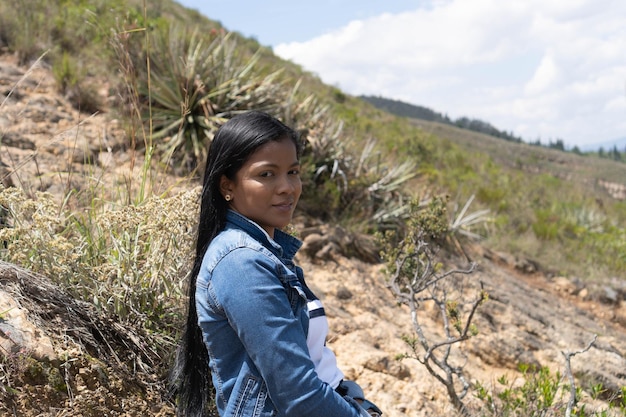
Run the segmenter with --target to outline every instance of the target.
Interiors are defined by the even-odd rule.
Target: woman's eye
[[[264,171],[266,172],[261,172],[260,175],[262,177],[269,177],[273,175],[273,173],[269,171]]]
[[[300,174],[300,170],[298,169],[292,169],[294,170],[290,170],[289,173],[291,175],[298,175]]]

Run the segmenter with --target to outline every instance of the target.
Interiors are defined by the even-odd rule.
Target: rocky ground
[[[469,379],[488,385],[504,374],[515,380],[519,363],[547,366],[555,372],[564,370],[564,351],[581,351],[597,336],[590,350],[572,357],[571,365],[583,388],[597,382],[614,391],[626,384],[626,276],[615,277],[610,285],[596,286],[543,273],[540,267],[531,261],[477,247],[471,252],[479,267],[469,280],[474,283],[481,282],[489,297],[476,318],[479,334],[464,344],[465,366]],[[173,415],[170,405],[161,399],[156,375],[137,382],[137,376],[116,373],[115,360],[121,360],[104,347],[100,358],[81,350],[74,342],[68,322],[77,319],[76,310],[86,314],[90,307],[77,303],[72,317],[61,311],[49,311],[43,316],[60,320],[58,326],[33,319],[27,308],[46,304],[46,297],[36,296],[38,286],[28,288],[35,299],[18,298],[16,288],[33,282],[27,273],[3,264],[0,269],[0,365],[1,396],[11,395],[14,402],[0,404],[0,415],[47,416],[109,415],[119,416]],[[387,286],[383,266],[341,256],[340,245],[321,245],[310,236],[324,236],[324,243],[331,243],[342,231],[322,225],[304,234],[305,246],[298,258],[310,283],[325,304],[331,327],[329,346],[334,350],[347,377],[357,380],[388,417],[451,415],[445,391],[416,360],[397,361],[396,356],[409,350],[400,336],[413,333],[408,307],[399,305]],[[18,67],[11,56],[0,55],[0,178],[5,184],[62,195],[68,190],[87,186],[83,179],[87,175],[131,186],[137,177],[134,155],[126,150],[123,133],[117,124],[104,115],[84,115],[74,109],[65,98],[56,93],[51,72],[42,66]],[[29,359],[18,363],[7,360],[19,345],[10,330],[25,329],[22,342],[33,340],[39,351]],[[426,305],[419,318],[427,329],[437,329],[436,311]],[[121,331],[111,324],[107,331],[132,351],[133,340],[120,336]],[[459,259],[448,259],[450,266],[465,266]],[[106,341],[94,336],[90,339],[95,346]],[[58,295],[57,302],[74,303]]]

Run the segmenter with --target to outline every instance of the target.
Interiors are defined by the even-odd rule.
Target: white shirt
[[[335,354],[326,345],[326,340],[329,329],[328,321],[323,308],[321,301],[317,299],[308,301],[307,305],[309,314],[309,329],[307,337],[307,344],[311,358],[314,363],[316,372],[321,380],[329,384],[331,387],[336,388],[344,377],[344,375],[338,367]]]

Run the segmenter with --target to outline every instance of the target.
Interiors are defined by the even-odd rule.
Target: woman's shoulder
[[[215,237],[209,247],[209,250],[213,250],[223,248],[230,250],[245,248],[257,250],[263,246],[261,242],[254,238],[248,233],[246,231],[239,228],[226,228]]]
[[[241,289],[244,283],[253,282],[257,285],[270,285],[270,281],[276,285],[287,272],[281,272],[284,268],[279,259],[272,254],[269,250],[242,231],[230,230],[222,233],[215,238],[205,254],[200,274],[198,280],[204,282],[213,282],[213,289],[219,293],[230,293],[235,287]],[[233,282],[241,284],[233,287]]]
[[[254,258],[262,258],[273,257],[271,251],[266,248],[262,243],[256,240],[243,230],[235,228],[231,228],[223,231],[214,238],[206,252],[204,258],[205,266],[212,270],[219,262],[243,262],[248,261]]]

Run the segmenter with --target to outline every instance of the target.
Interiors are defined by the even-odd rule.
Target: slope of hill
[[[435,171],[436,182],[460,205],[472,194],[495,214],[498,227],[490,230],[487,245],[520,253],[533,258],[546,268],[561,274],[575,275],[595,279],[611,276],[623,277],[626,263],[604,269],[615,259],[621,259],[625,247],[626,205],[626,164],[612,159],[564,151],[554,148],[527,144],[502,135],[487,124],[479,123],[477,131],[456,125],[445,117],[422,107],[378,97],[361,97],[381,109],[402,116],[402,121],[418,128],[422,137],[405,128],[394,137],[397,149],[403,149],[410,154],[415,153],[427,172]],[[595,231],[606,232],[610,230],[616,233],[611,237],[605,235],[600,239],[617,244],[616,251],[602,249],[603,254],[612,254],[602,261],[585,249],[597,247],[593,241],[600,236]],[[396,120],[388,126],[398,126],[402,123]],[[597,259],[592,267],[586,260]],[[578,233],[586,229],[586,237]]]
[[[372,96],[359,96],[359,98],[371,104],[380,109],[401,117],[412,119],[417,123],[420,121],[431,122],[436,122],[449,127],[457,127],[467,132],[467,136],[472,136],[471,132],[479,133],[484,135],[501,139],[512,142],[521,143],[522,139],[516,136],[511,132],[502,131],[487,122],[466,117],[462,117],[452,121],[447,115],[436,112],[426,107],[407,103],[401,101]],[[577,150],[577,153],[586,152],[597,152],[601,147],[605,152],[615,149],[626,152],[626,139],[622,138],[600,144],[585,146]],[[570,153],[565,150],[565,145],[561,143],[562,147],[561,149],[555,146],[537,146],[540,152],[545,148],[559,150],[563,153]],[[458,132],[450,136],[456,139],[463,137],[463,132]],[[599,165],[604,164],[604,160],[601,162],[593,162]],[[453,130],[447,130],[448,133]],[[609,164],[613,162],[609,160]]]
[[[558,150],[521,143],[509,142],[493,136],[439,123],[420,120],[411,120],[410,122],[426,132],[440,138],[449,140],[460,146],[468,152],[477,152],[487,155],[496,163],[530,175],[542,173],[565,179],[574,183],[580,184],[591,189],[597,187],[600,191],[602,187],[597,185],[602,181],[626,185],[626,164],[594,157],[588,157],[569,152],[563,152]],[[598,193],[597,197],[602,197],[602,193]]]
[[[480,333],[467,346],[467,371],[472,380],[486,383],[506,374],[509,379],[520,378],[516,365],[523,362],[549,367],[554,372],[564,370],[560,351],[582,349],[596,333],[598,340],[594,348],[572,364],[576,372],[588,381],[600,382],[613,390],[626,383],[622,371],[626,366],[626,322],[625,287],[612,297],[608,287],[596,287],[558,277],[549,278],[527,268],[527,260],[475,247],[473,254],[481,267],[473,280],[483,282],[491,300],[481,310],[477,322]],[[106,353],[114,340],[101,340],[102,346],[83,346],[76,335],[68,341],[69,335],[98,328],[98,322],[69,322],[60,305],[51,304],[50,292],[41,300],[26,297],[35,290],[26,283],[38,283],[25,272],[3,263],[0,267],[0,300],[3,330],[0,339],[4,346],[15,346],[15,337],[6,339],[7,329],[21,330],[25,324],[17,325],[14,320],[33,321],[40,337],[32,343],[51,347],[41,368],[49,373],[56,369],[65,381],[56,388],[44,377],[15,375],[15,371],[0,367],[0,382],[12,390],[0,408],[5,415],[35,416],[46,415],[173,416],[173,409],[158,391],[159,383],[155,375],[125,374]],[[417,362],[408,360],[400,362],[394,358],[408,349],[400,337],[412,332],[408,310],[397,304],[385,285],[386,279],[381,266],[343,257],[340,253],[332,252],[325,259],[317,258],[307,238],[298,260],[305,270],[310,283],[323,298],[331,324],[331,348],[336,352],[347,377],[358,380],[389,417],[451,415],[445,392]],[[3,130],[3,155],[21,168],[11,176],[14,183],[62,195],[65,181],[59,181],[64,172],[84,172],[85,151],[109,174],[102,178],[113,184],[131,172],[131,155],[114,141],[120,139],[104,114],[86,119],[56,92],[50,71],[38,67],[19,85],[0,113]],[[19,83],[28,68],[16,66],[13,57],[2,55],[0,59],[0,73],[4,91]],[[437,324],[431,311],[425,309],[422,320],[431,326]],[[319,234],[329,237],[337,234],[332,230],[320,225]],[[107,132],[107,146],[98,146],[100,132]],[[123,345],[116,354],[120,359],[130,353]],[[75,175],[74,186],[80,187],[80,175]]]
[[[114,317],[96,316],[94,304],[69,300],[65,291],[50,284],[50,277],[34,277],[28,272],[4,263],[0,264],[0,341],[6,354],[0,363],[0,413],[8,415],[56,415],[167,416],[174,415],[163,391],[163,376],[151,373],[150,361],[168,362],[166,357],[156,358],[142,338],[141,329],[126,328]],[[469,253],[479,264],[479,270],[471,279],[482,282],[490,297],[477,319],[479,336],[471,339],[464,351],[470,380],[487,384],[506,373],[510,381],[523,382],[516,366],[523,363],[547,366],[553,371],[564,369],[561,351],[583,349],[595,334],[599,337],[592,350],[576,357],[572,365],[582,387],[585,404],[601,405],[590,397],[590,386],[600,383],[613,394],[626,384],[626,315],[624,283],[620,276],[608,284],[542,274],[531,259],[474,245]],[[77,111],[68,97],[58,93],[54,76],[47,66],[18,65],[14,55],[2,54],[0,58],[0,83],[4,97],[0,108],[1,154],[4,172],[0,177],[29,192],[46,191],[62,201],[69,191],[80,193],[95,179],[113,193],[141,178],[139,155],[127,145],[124,129],[104,111],[91,116]],[[310,229],[298,261],[304,267],[309,281],[323,298],[331,323],[331,345],[348,377],[358,380],[389,417],[451,415],[445,392],[416,361],[396,361],[396,355],[409,350],[400,337],[413,331],[408,311],[397,303],[386,287],[382,266],[347,258],[338,250],[321,252],[313,250]],[[333,99],[347,120],[359,121],[371,108],[338,106],[351,100],[328,86],[319,89]],[[169,174],[159,178],[168,194],[196,189],[197,179],[181,179]],[[456,130],[420,124],[421,131],[433,135],[433,142],[453,141]],[[458,142],[473,152],[484,146],[486,153],[499,146],[480,137],[465,137]],[[521,167],[510,161],[525,148],[512,148],[493,158],[514,170]],[[29,320],[40,339],[27,346],[28,339],[15,336]],[[331,225],[316,225],[313,230],[330,241],[342,232]],[[433,309],[426,306],[420,313],[426,326],[434,328],[438,325]],[[23,355],[38,346],[51,347],[46,358]],[[302,232],[311,220],[299,218],[295,224]],[[99,89],[105,103],[110,102],[109,89]],[[376,118],[395,124],[397,120],[380,113]],[[464,261],[450,256],[448,264],[462,266]],[[551,161],[551,156],[546,159],[558,167],[574,162]],[[304,77],[313,86],[318,82],[311,75]],[[51,297],[42,289],[50,289],[57,297]],[[529,162],[539,156],[528,155]]]

